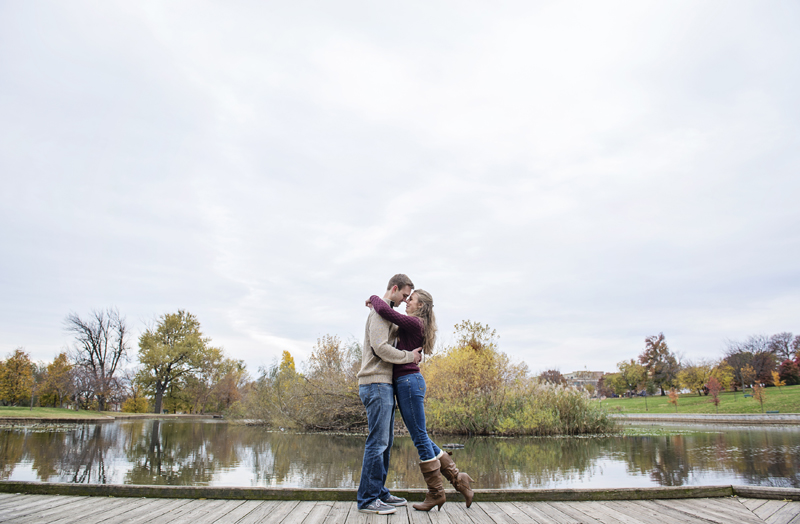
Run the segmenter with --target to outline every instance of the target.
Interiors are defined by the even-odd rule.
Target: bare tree
[[[754,370],[754,379],[763,383],[769,382],[771,378],[771,372],[776,369],[777,359],[771,348],[770,339],[764,335],[753,335],[742,341],[727,341],[728,348],[725,355],[725,360],[734,370],[734,374],[737,383],[743,386],[747,382],[744,378],[742,371],[748,365]]]
[[[105,411],[108,400],[112,398],[119,384],[114,375],[120,362],[127,360],[128,344],[128,330],[124,319],[115,308],[109,308],[105,310],[93,311],[88,319],[84,319],[74,313],[70,313],[65,320],[65,329],[76,337],[72,356],[82,375],[84,391],[89,392],[97,401],[97,411]]]
[[[785,360],[790,360],[794,358],[795,352],[793,348],[793,334],[789,332],[781,332],[770,337],[768,346],[770,351],[778,358],[779,362],[783,362]]]

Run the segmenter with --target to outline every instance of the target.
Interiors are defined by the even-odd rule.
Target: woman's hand
[[[370,299],[367,299],[365,304],[368,308],[373,309],[373,307]]]

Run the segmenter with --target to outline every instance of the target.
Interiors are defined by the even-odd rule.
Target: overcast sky
[[[800,5],[797,1],[611,2],[246,2],[0,1],[0,296],[0,354],[22,346],[36,359],[48,361],[71,342],[62,325],[66,314],[113,306],[126,316],[136,336],[160,315],[184,309],[198,316],[206,335],[254,372],[287,350],[302,361],[322,334],[363,340],[367,296],[383,293],[389,276],[402,271],[434,296],[442,343],[452,340],[453,325],[467,318],[496,328],[501,350],[535,370],[613,370],[617,362],[640,354],[646,337],[664,331],[671,349],[689,359],[720,356],[728,339],[800,329]]]

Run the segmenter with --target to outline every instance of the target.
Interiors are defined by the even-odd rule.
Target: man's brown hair
[[[390,278],[388,283],[387,290],[390,290],[395,284],[398,288],[398,290],[402,290],[405,286],[410,286],[413,291],[414,287],[414,284],[407,275],[403,274],[397,274]]]

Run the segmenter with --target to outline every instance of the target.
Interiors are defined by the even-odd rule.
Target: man
[[[360,482],[357,494],[358,511],[368,513],[387,514],[394,513],[397,506],[407,505],[405,499],[393,496],[385,486],[393,440],[395,404],[392,382],[393,365],[421,361],[421,348],[409,352],[397,349],[389,343],[392,324],[371,310],[366,325],[365,340],[362,351],[362,364],[358,376],[360,398],[367,411],[369,433],[366,441]],[[397,274],[390,279],[383,300],[393,307],[407,301],[415,286],[405,274]]]

